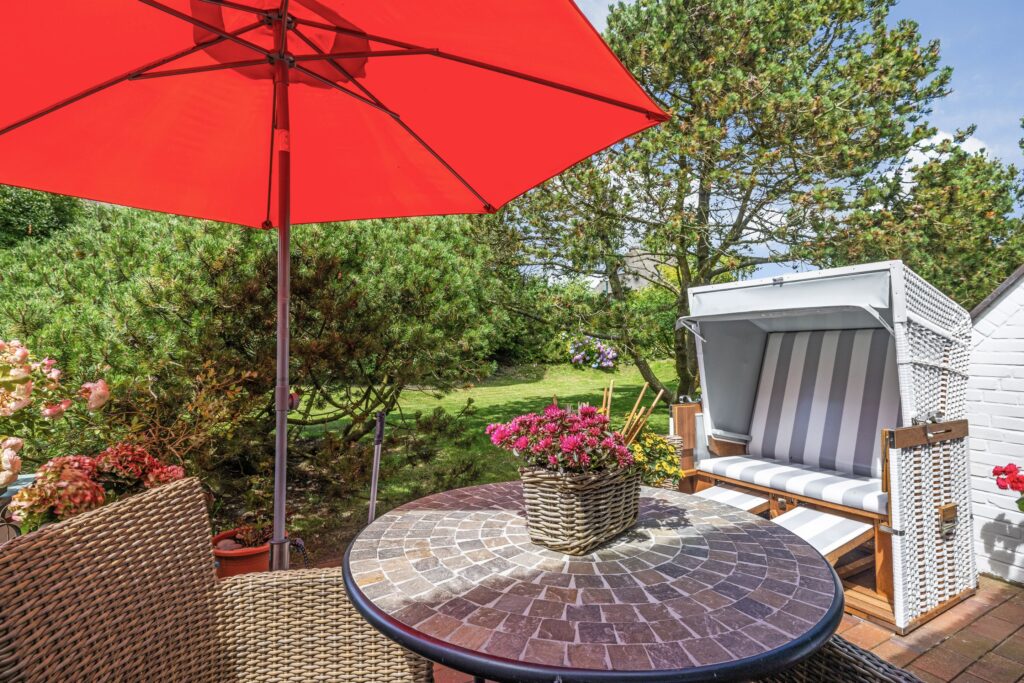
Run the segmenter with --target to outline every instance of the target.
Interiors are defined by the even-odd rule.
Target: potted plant
[[[540,414],[532,413],[519,416],[507,423],[488,425],[487,432],[495,446],[512,452],[524,462],[519,471],[522,482],[529,536],[534,543],[572,555],[581,555],[633,526],[638,518],[640,471],[634,465],[633,455],[620,434],[609,429],[609,418],[595,407],[584,405],[575,410],[564,409],[553,403]]]
[[[215,534],[212,539],[214,555],[216,559],[217,576],[221,578],[247,573],[268,571],[270,560],[270,541],[272,533],[270,525],[263,524],[259,525],[243,525]]]

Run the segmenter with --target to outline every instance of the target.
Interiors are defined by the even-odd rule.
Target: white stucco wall
[[[1020,279],[975,319],[968,397],[968,415],[970,422],[971,471],[976,554],[980,571],[1018,582],[1024,582],[1024,516],[1014,504],[1019,493],[998,490],[991,475],[993,466],[1014,462],[1024,468],[1024,279]]]

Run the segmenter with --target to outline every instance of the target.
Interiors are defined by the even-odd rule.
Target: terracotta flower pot
[[[216,544],[223,539],[233,538],[238,529],[232,529],[214,535],[212,539],[214,555],[216,559],[216,573],[219,578],[224,578],[245,573],[269,571],[270,557],[270,548],[269,543],[256,547],[246,547],[230,550],[217,549]]]

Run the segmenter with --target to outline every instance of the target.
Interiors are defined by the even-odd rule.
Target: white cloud
[[[911,167],[920,165],[929,159],[936,156],[935,152],[929,152],[922,149],[922,147],[926,147],[954,139],[954,135],[948,132],[940,130],[933,136],[923,141],[920,145],[909,152],[907,156],[908,164]],[[989,148],[985,142],[975,136],[971,136],[960,143],[960,147],[969,153],[973,154],[983,150],[987,152]]]

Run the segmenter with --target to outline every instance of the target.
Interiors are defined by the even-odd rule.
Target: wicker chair
[[[52,682],[61,681],[195,681],[199,682],[432,681],[431,665],[377,634],[350,606],[339,569],[307,570],[246,575],[216,580],[210,541],[210,525],[199,481],[188,478],[98,509],[15,539],[0,548],[0,681]]]

